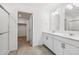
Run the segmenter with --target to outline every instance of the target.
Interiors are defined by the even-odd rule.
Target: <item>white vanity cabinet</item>
[[[54,46],[54,43],[53,45],[54,41],[52,38],[53,37],[48,37],[48,43],[47,41],[48,45],[47,43],[48,47],[49,48],[51,48],[49,49],[53,51],[54,49],[53,50]]]
[[[64,55],[79,55],[79,48],[69,44],[65,44]]]
[[[63,48],[62,45],[64,43],[58,40],[54,39],[54,51],[53,52],[58,55],[63,55]]]
[[[53,52],[57,55],[79,55],[79,40],[71,39],[73,38],[68,38],[61,36],[48,33],[42,33],[44,34],[43,37],[43,41],[44,39],[43,44],[46,46]]]
[[[54,51],[54,48],[53,50],[54,46],[54,42],[53,38],[49,35],[48,34],[44,34],[43,37],[43,44],[48,47],[51,51]]]
[[[51,35],[47,33],[43,33],[43,41],[44,39],[43,44],[48,47],[51,51],[58,55],[62,55],[63,53],[62,42],[55,37],[54,37]]]

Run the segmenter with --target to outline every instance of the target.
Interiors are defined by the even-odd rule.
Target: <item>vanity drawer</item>
[[[79,41],[78,40],[70,39],[69,40],[69,44],[71,44],[71,45],[79,48]]]
[[[63,37],[55,35],[52,35],[52,37],[60,41],[64,42],[69,43],[69,42],[68,38]]]
[[[51,39],[60,40],[58,41],[69,43],[69,42],[68,38],[62,37],[57,35],[46,33],[45,33],[42,35],[49,37],[53,38]]]
[[[42,32],[43,36],[48,37],[55,37],[51,34],[47,33],[43,33]]]
[[[63,37],[58,37],[56,38],[60,38],[58,39],[65,43],[69,44],[76,47],[79,47],[79,41],[74,39],[67,38]]]

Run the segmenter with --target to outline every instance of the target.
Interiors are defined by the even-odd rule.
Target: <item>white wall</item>
[[[26,25],[18,25],[18,35],[19,37],[26,36],[27,36],[26,33],[27,29]]]
[[[27,24],[27,20],[29,19],[23,18],[18,18],[18,23],[22,23]]]
[[[17,28],[17,24],[15,23],[17,23],[15,19],[10,15],[10,24],[9,29],[10,27],[9,32],[9,50],[11,51],[12,50],[16,50],[17,48],[17,30],[16,32]]]
[[[18,18],[18,23],[19,21],[18,28],[18,34],[19,38],[21,36],[27,36],[27,21],[29,21],[25,18]]]

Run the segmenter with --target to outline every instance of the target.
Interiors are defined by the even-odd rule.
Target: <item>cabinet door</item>
[[[7,17],[9,17],[7,13],[1,8],[0,9],[0,33],[7,32],[8,32],[8,24],[9,18]]]
[[[52,37],[48,36],[44,36],[44,44],[52,51],[54,51],[54,41]]]
[[[48,36],[44,36],[44,44],[48,47],[49,46],[48,41]]]
[[[8,33],[1,35],[0,36],[0,54],[5,54],[8,50]]]
[[[79,48],[75,46],[69,44],[65,44],[64,55],[79,55]]]
[[[48,42],[47,40],[48,45],[47,45],[50,50],[53,51],[54,51],[54,41],[52,37],[48,37]]]
[[[58,55],[63,55],[63,53],[62,42],[56,39],[54,39],[54,53]]]

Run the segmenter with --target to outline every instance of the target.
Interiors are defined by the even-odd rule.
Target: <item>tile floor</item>
[[[26,40],[25,37],[20,37],[18,40],[18,49],[13,51],[9,52],[9,55],[53,55],[48,49],[43,46],[32,47]]]

